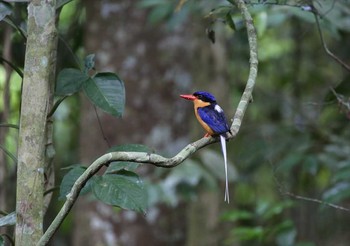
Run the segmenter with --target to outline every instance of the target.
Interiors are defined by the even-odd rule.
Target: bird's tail
[[[228,176],[227,159],[226,142],[226,137],[224,135],[220,135],[221,146],[224,159],[225,169],[225,196],[224,201],[228,201],[226,202],[229,203],[229,193],[228,180]]]

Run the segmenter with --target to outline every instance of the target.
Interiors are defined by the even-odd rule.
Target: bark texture
[[[43,231],[44,201],[44,176],[47,140],[47,114],[51,107],[52,79],[54,73],[57,43],[57,37],[55,21],[55,0],[32,0],[28,6],[28,34],[25,60],[20,122],[18,155],[17,186],[17,194],[16,209],[17,213],[16,236],[16,245],[35,245],[42,235]]]

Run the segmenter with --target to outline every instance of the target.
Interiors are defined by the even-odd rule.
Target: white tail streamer
[[[228,201],[226,202],[229,203],[229,193],[228,180],[228,176],[227,159],[226,143],[226,139],[224,135],[220,135],[221,146],[224,159],[225,171],[225,196],[224,201]]]

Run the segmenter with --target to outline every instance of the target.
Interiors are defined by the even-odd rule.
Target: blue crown
[[[194,92],[193,95],[197,97],[199,99],[206,102],[214,103],[216,102],[216,98],[211,94],[209,92],[201,91],[196,91],[198,92]]]

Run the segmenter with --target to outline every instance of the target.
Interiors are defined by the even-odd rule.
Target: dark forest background
[[[258,34],[259,64],[258,76],[253,96],[237,138],[227,143],[230,172],[231,204],[224,203],[224,181],[223,162],[219,144],[211,145],[201,150],[177,167],[168,169],[140,165],[136,171],[145,184],[148,196],[147,210],[145,214],[113,207],[96,200],[91,194],[81,196],[50,245],[275,245],[286,246],[347,245],[350,240],[350,141],[349,71],[350,59],[350,3],[344,0],[314,1],[247,1]],[[204,133],[195,120],[191,105],[179,98],[179,94],[188,94],[198,90],[207,90],[215,95],[228,118],[232,118],[246,83],[249,70],[249,49],[245,27],[239,12],[226,1],[209,1],[189,0],[180,6],[176,0],[129,0],[78,1],[67,2],[60,10],[57,73],[65,68],[78,68],[77,63],[90,54],[95,54],[95,70],[115,72],[125,82],[126,102],[122,118],[113,117],[94,107],[82,93],[67,98],[60,106],[54,116],[56,186],[59,185],[69,166],[76,164],[88,165],[112,146],[135,143],[145,145],[157,153],[171,157],[192,141],[202,137]],[[0,123],[18,124],[21,80],[15,70],[1,62],[0,67]],[[2,20],[0,24],[0,56],[21,68],[24,63],[25,41],[17,29]],[[5,213],[14,211],[16,166],[7,152],[0,150],[0,210]],[[0,146],[11,153],[16,153],[18,131],[14,128],[0,127]],[[11,17],[18,26],[25,26],[27,11],[25,3],[12,3]],[[58,199],[59,192],[56,188],[47,215],[46,227],[60,208],[63,201]],[[312,12],[317,10],[317,20]],[[328,55],[325,48],[333,53]]]

